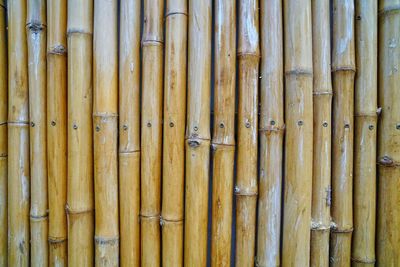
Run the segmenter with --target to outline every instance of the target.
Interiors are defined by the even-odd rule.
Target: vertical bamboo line
[[[67,194],[68,242],[68,260],[69,266],[93,266],[94,262],[94,203],[93,180],[93,168],[92,99],[93,92],[92,85],[93,13],[93,0],[69,0],[68,5],[68,23],[67,27],[68,33],[68,123],[68,171]]]
[[[185,140],[186,92],[186,73],[187,51],[187,0],[168,0],[166,10],[166,36],[165,59],[164,100],[163,155],[162,204],[162,266],[183,266],[183,229],[184,207],[184,178]]]
[[[28,67],[27,42],[25,29],[26,19],[26,1],[22,0],[8,1],[8,90],[8,188],[8,266],[29,266],[29,251],[30,233],[29,224],[30,190],[29,141],[29,113],[28,80]]]
[[[378,166],[379,180],[378,185],[377,248],[377,264],[380,266],[400,266],[400,233],[399,229],[400,221],[400,195],[399,191],[400,185],[400,152],[399,148],[400,140],[400,92],[399,88],[400,80],[400,30],[400,0],[379,0],[379,62],[379,105],[382,109],[381,119],[379,121],[378,150]]]
[[[284,28],[285,60],[285,117],[286,121],[285,158],[284,208],[283,229],[282,266],[309,266],[310,240],[311,204],[312,182],[313,134],[313,116],[312,95],[313,85],[312,44],[311,1],[307,0],[284,0]]]
[[[354,215],[354,230],[352,246],[352,266],[373,266],[375,263],[375,238],[376,216],[376,170],[377,106],[377,18],[378,14],[377,5],[377,1],[356,0],[355,3],[355,13],[356,17],[355,30],[356,59],[357,71],[355,79],[355,109],[354,113],[355,119],[354,153],[354,195],[353,199]]]
[[[207,235],[208,213],[208,193],[210,149],[210,112],[211,66],[211,46],[212,0],[203,1],[189,0],[188,34],[188,84],[186,137],[185,204],[184,264],[184,266],[206,266],[207,262]]]
[[[354,4],[353,0],[334,0],[333,6],[332,66],[333,78],[333,122],[332,145],[332,207],[331,211],[333,223],[331,232],[330,249],[330,260],[332,266],[337,266],[350,265],[351,249],[351,240],[353,228],[353,178],[353,125],[355,58],[354,27]]]
[[[139,222],[140,206],[140,30],[141,16],[140,18],[141,5],[140,1],[134,0],[123,0],[120,4],[120,24],[119,65],[119,145],[119,188],[120,200],[119,204],[120,208],[120,240],[121,266],[140,266],[140,226]]]
[[[330,213],[331,199],[331,126],[332,96],[331,73],[330,21],[330,0],[312,1],[313,45],[313,67],[314,71],[313,82],[313,92],[314,124],[313,128],[315,137],[313,141],[313,179],[312,202],[311,243],[311,266],[329,266],[329,260]]]

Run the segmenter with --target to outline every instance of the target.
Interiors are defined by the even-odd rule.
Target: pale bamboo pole
[[[93,0],[69,0],[68,5],[68,21],[67,25],[68,39],[68,141],[68,170],[67,193],[67,204],[66,208],[68,221],[68,266],[93,266],[94,262],[94,203],[93,180],[93,164],[92,103],[92,66]]]
[[[311,203],[312,185],[313,132],[313,110],[312,101],[313,79],[312,42],[311,0],[284,0],[284,7],[285,80],[285,111],[286,127],[285,150],[284,206],[283,229],[282,266],[309,266],[310,244]]]
[[[400,140],[400,92],[399,88],[400,80],[400,74],[399,70],[400,64],[400,0],[380,0],[378,9],[379,11],[379,65],[378,73],[379,81],[379,105],[382,109],[382,115],[379,121],[378,150],[378,169],[379,179],[378,186],[377,247],[377,264],[380,266],[400,266],[400,209],[399,205],[400,201],[400,152],[399,148]]]
[[[333,91],[334,95],[333,104],[332,157],[332,207],[331,211],[332,219],[332,225],[330,241],[330,260],[331,266],[349,266],[351,254],[351,242],[353,227],[353,178],[353,151],[354,119],[353,115],[354,105],[354,85],[355,63],[354,22],[354,4],[353,0],[335,0],[333,3],[333,12],[332,59]]]
[[[283,57],[283,45],[282,0],[268,0],[266,1],[261,1],[261,60],[260,117],[259,126],[260,158],[258,214],[257,233],[257,251],[256,259],[258,266],[263,267],[272,266],[280,266],[281,217],[282,178],[283,150],[284,116]]]
[[[119,189],[120,199],[119,203],[120,211],[120,242],[121,266],[140,266],[140,226],[139,222],[140,208],[140,21],[141,2],[137,0],[122,0],[120,4],[120,29],[119,52],[119,151]]]
[[[209,177],[210,143],[210,109],[211,51],[212,0],[201,1],[193,0],[189,0],[188,35],[188,80],[186,140],[185,193],[185,217],[184,250],[184,266],[197,266],[202,267],[207,265],[207,241]]]
[[[313,141],[313,179],[312,202],[311,243],[310,266],[329,266],[329,247],[330,225],[331,187],[331,126],[332,96],[331,73],[330,23],[330,0],[321,0],[319,1],[312,1],[313,45],[313,67],[314,71],[313,82],[313,92],[314,124],[313,128],[315,137]]]
[[[46,110],[46,0],[35,0],[33,1],[27,1],[27,22],[26,26],[27,30],[28,52],[29,88],[29,100],[30,134],[30,145],[31,187],[31,204],[30,208],[31,246],[31,266],[48,266],[48,210],[47,187],[47,167]]]
[[[186,107],[186,73],[187,51],[187,0],[168,0],[166,3],[166,35],[165,58],[164,99],[163,155],[162,202],[162,266],[183,266],[183,229],[184,207],[184,170],[185,148],[185,129]]]
[[[237,174],[235,190],[236,200],[236,256],[235,258],[236,266],[254,266],[255,254],[256,224],[257,190],[257,176],[258,122],[258,91],[259,69],[260,54],[259,37],[259,4],[258,0],[240,0],[238,4],[238,46],[237,50],[238,64],[238,85],[239,89],[238,104],[238,141],[237,164]]]
[[[354,217],[354,228],[351,258],[352,256],[352,266],[374,266],[375,262],[375,240],[376,218],[376,160],[377,118],[377,19],[378,15],[377,7],[378,5],[376,0],[355,0],[355,13],[356,17],[355,30],[356,60],[357,71],[355,79],[355,89],[354,108],[355,124],[354,147],[354,195],[353,199]]]
[[[8,266],[29,266],[30,262],[29,257],[30,248],[29,246],[30,238],[29,219],[30,197],[30,177],[29,154],[29,123],[28,68],[27,41],[25,28],[26,20],[26,1],[22,0],[16,0],[12,1],[8,1],[8,64],[8,131]]]

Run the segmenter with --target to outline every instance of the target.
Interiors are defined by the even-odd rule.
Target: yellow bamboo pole
[[[351,240],[353,228],[353,206],[352,202],[353,190],[353,135],[354,128],[353,124],[354,96],[355,54],[354,31],[354,4],[353,0],[335,0],[333,3],[333,20],[332,55],[333,89],[334,96],[333,101],[332,163],[332,207],[331,211],[333,224],[332,226],[330,244],[330,258],[331,266],[346,266],[350,265],[351,249]]]
[[[30,134],[30,145],[31,187],[31,204],[30,208],[31,246],[31,266],[48,266],[48,245],[47,241],[48,235],[48,210],[47,187],[47,169],[46,110],[46,1],[43,0],[27,1],[27,22],[26,26],[27,30],[29,78],[29,98]]]
[[[400,152],[399,148],[400,140],[400,92],[399,88],[400,80],[400,74],[399,70],[400,64],[400,0],[379,0],[379,67],[378,71],[379,79],[379,105],[382,109],[382,114],[379,124],[378,147],[378,162],[379,184],[378,188],[377,245],[377,264],[380,266],[400,266],[400,232],[399,228],[400,222],[400,195],[399,191],[400,185]]]
[[[313,82],[313,92],[314,124],[313,163],[312,217],[311,228],[311,266],[329,266],[329,260],[330,213],[331,199],[331,124],[332,96],[331,73],[330,29],[330,0],[324,0],[322,1],[312,1],[313,45],[313,67],[314,71]]]
[[[377,108],[377,8],[377,1],[373,0],[368,1],[364,0],[357,0],[355,3],[355,34],[356,56],[357,73],[355,79],[355,92],[354,105],[355,124],[354,147],[354,192],[353,203],[354,211],[354,229],[352,247],[352,266],[374,266],[375,262],[375,239],[376,217],[376,170]]]
[[[285,113],[286,125],[285,154],[284,205],[282,261],[282,266],[309,266],[310,242],[311,202],[312,182],[313,134],[312,93],[313,87],[312,36],[311,13],[311,0],[284,0],[284,7],[285,78]]]
[[[210,147],[210,92],[211,70],[211,21],[212,0],[201,1],[189,0],[188,34],[188,84],[186,138],[185,203],[185,223],[184,246],[184,266],[206,266],[207,262],[207,235],[208,213],[208,195]]]
[[[140,266],[140,226],[139,222],[140,206],[140,37],[140,15],[141,5],[140,1],[134,0],[122,0],[120,4],[120,18],[119,87],[119,160],[120,228],[120,240],[121,266]]]
[[[168,0],[166,3],[166,35],[165,58],[164,99],[163,155],[162,202],[162,266],[183,266],[183,229],[184,207],[184,177],[185,141],[186,95],[186,73],[187,51],[187,0]]]
[[[93,266],[94,260],[94,203],[93,180],[93,164],[92,103],[92,52],[93,12],[93,0],[70,0],[68,3],[68,23],[67,27],[68,35],[68,136],[68,171],[67,194],[68,242],[68,260],[69,266]]]
[[[283,63],[283,37],[282,14],[282,1],[278,0],[269,0],[265,1],[261,1],[261,25],[261,64],[260,113],[259,131],[260,149],[259,155],[260,159],[258,213],[257,240],[257,254],[256,259],[258,266],[262,267],[273,266],[280,266],[281,216],[282,181],[283,147],[284,119]]]
[[[29,136],[28,73],[28,65],[27,44],[25,28],[26,20],[26,1],[22,0],[17,0],[13,1],[8,1],[8,78],[8,175],[8,266],[29,266],[29,250],[30,235],[29,224],[30,192],[29,146]]]

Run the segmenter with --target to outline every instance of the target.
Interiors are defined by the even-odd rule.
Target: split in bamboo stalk
[[[353,0],[335,0],[333,3],[333,14],[332,59],[333,91],[334,95],[333,102],[332,162],[332,207],[331,212],[333,221],[332,225],[330,241],[330,260],[331,266],[349,266],[351,261],[351,240],[353,228],[353,183],[352,179],[353,173],[353,133],[354,127],[353,123],[354,97],[355,52],[354,33],[354,4]]]
[[[212,203],[211,258],[211,266],[230,266],[231,244],[232,200],[234,177],[233,178],[235,151],[235,87],[236,63],[236,0],[216,0],[215,5],[215,59],[214,63],[215,69],[214,98],[214,127],[212,143],[213,166]]]
[[[352,266],[373,266],[375,263],[375,238],[376,216],[376,160],[377,118],[377,45],[377,7],[378,5],[376,0],[355,0],[355,7],[356,21],[355,28],[356,62],[357,70],[355,81],[355,108],[354,163],[354,195],[353,199],[354,215],[354,231],[352,245]]]
[[[187,51],[187,0],[168,0],[166,10],[166,47],[165,47],[164,112],[163,160],[162,199],[162,266],[183,266],[183,229],[184,207],[184,190],[185,130],[186,102],[186,73]]]
[[[261,103],[259,130],[260,151],[259,154],[260,160],[258,214],[257,243],[257,247],[256,260],[259,267],[280,266],[281,203],[282,191],[282,181],[283,147],[284,119],[283,62],[283,37],[282,14],[282,1],[278,0],[269,0],[265,1],[261,1],[261,76],[260,103]]]
[[[26,26],[27,30],[29,79],[29,100],[30,134],[30,145],[31,187],[31,195],[30,218],[31,238],[30,242],[31,260],[31,266],[48,266],[48,210],[47,187],[47,145],[46,132],[47,128],[46,113],[46,14],[46,0],[36,0],[34,1],[27,1],[27,22]]]
[[[29,140],[29,128],[28,79],[28,66],[27,43],[25,27],[26,23],[26,1],[20,0],[8,1],[8,79],[8,87],[9,91],[8,96],[8,266],[30,266],[29,252],[30,232],[29,225],[30,193]]]
[[[92,105],[92,57],[93,7],[93,1],[89,0],[69,0],[68,5],[68,107],[68,171],[67,194],[67,204],[66,208],[68,220],[68,260],[69,266],[93,266],[94,262],[94,203],[93,180],[93,162]]]
[[[203,1],[189,0],[189,14],[192,14],[188,18],[188,82],[187,113],[186,144],[185,189],[185,223],[184,246],[184,266],[191,266],[198,267],[206,266],[207,262],[207,235],[208,213],[208,195],[210,147],[210,92],[211,70],[211,20],[212,0],[207,0]]]
[[[94,151],[95,207],[95,266],[119,266],[119,216],[118,193],[118,89],[118,67],[117,4],[118,0],[94,0],[94,16],[93,65],[94,98],[93,103]]]
[[[312,191],[313,126],[313,117],[312,94],[313,86],[312,37],[311,10],[311,0],[284,0],[284,7],[285,78],[285,115],[286,123],[285,154],[285,170],[283,231],[282,266],[309,266],[310,248],[311,195]]]
[[[238,47],[237,51],[238,61],[239,102],[238,115],[238,142],[237,177],[235,190],[236,200],[236,266],[254,266],[255,252],[256,218],[257,194],[257,179],[258,119],[258,89],[260,52],[259,41],[259,15],[258,0],[240,0],[238,6],[239,13],[238,36]]]
[[[313,93],[314,123],[313,128],[314,132],[313,155],[314,162],[313,167],[312,215],[311,228],[311,252],[310,265],[314,267],[325,266],[329,266],[329,247],[330,225],[331,187],[331,122],[332,96],[331,73],[330,31],[330,0],[320,0],[318,1],[312,1],[313,45]]]
[[[400,222],[400,194],[399,190],[400,186],[400,152],[399,148],[400,140],[400,92],[399,88],[400,80],[400,9],[400,0],[380,0],[379,5],[379,69],[378,73],[379,79],[379,106],[383,109],[379,123],[378,148],[378,169],[379,176],[377,230],[377,264],[380,266],[400,266],[400,232],[399,228]]]

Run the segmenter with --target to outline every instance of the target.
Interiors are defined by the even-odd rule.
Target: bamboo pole
[[[353,183],[352,179],[353,173],[353,136],[354,82],[355,66],[354,23],[354,4],[353,0],[334,0],[333,6],[332,66],[333,78],[333,91],[335,96],[333,99],[333,122],[332,145],[332,207],[331,211],[333,223],[330,242],[330,256],[331,266],[345,266],[350,265],[351,249],[351,242],[353,227],[353,207],[352,199],[353,195],[352,188]]]
[[[280,266],[280,250],[282,179],[283,149],[284,117],[283,64],[283,37],[282,14],[282,1],[278,0],[269,0],[267,1],[261,1],[261,10],[260,14],[261,18],[261,63],[260,114],[259,130],[260,152],[260,160],[258,214],[257,239],[257,254],[256,259],[258,266],[262,267],[273,266]]]
[[[31,187],[31,197],[30,216],[31,238],[30,242],[31,260],[31,266],[48,266],[48,246],[47,242],[48,234],[48,210],[47,187],[47,168],[46,111],[46,1],[43,0],[27,1],[27,22],[26,26],[27,30],[29,85],[29,98],[30,134],[30,145]]]
[[[30,192],[29,149],[29,127],[28,80],[28,66],[26,34],[25,30],[26,18],[26,1],[20,0],[8,1],[8,80],[8,142],[8,266],[29,266],[29,249],[30,233],[29,224]]]
[[[68,147],[68,171],[67,194],[67,204],[66,208],[68,221],[68,260],[69,266],[93,266],[94,260],[94,203],[93,180],[93,161],[92,106],[92,66],[93,0],[69,0],[68,5],[68,23],[67,27],[68,37]]]
[[[312,41],[311,8],[311,0],[284,0],[284,7],[285,78],[285,117],[286,121],[285,160],[283,234],[282,261],[282,266],[309,266],[310,240],[311,203],[312,183],[313,134],[312,93],[313,88]]]
[[[376,216],[376,168],[377,108],[377,8],[377,1],[356,0],[355,3],[355,12],[356,16],[355,31],[356,59],[357,71],[355,79],[355,112],[354,161],[354,195],[353,199],[354,215],[354,230],[352,246],[352,266],[373,266],[375,263],[375,238]]]
[[[379,0],[379,57],[379,105],[382,109],[382,115],[379,121],[378,150],[378,162],[379,184],[378,188],[377,245],[377,264],[380,266],[400,266],[400,233],[399,229],[400,221],[400,195],[399,191],[400,185],[400,152],[399,148],[400,140],[400,92],[399,88],[400,80],[400,74],[399,70],[400,62],[400,0]]]
[[[185,200],[185,222],[184,245],[184,266],[206,266],[207,262],[207,235],[208,213],[208,195],[210,147],[210,93],[211,71],[211,27],[212,19],[211,15],[212,7],[212,0],[203,1],[189,0],[189,14],[192,14],[188,18],[188,83],[186,141]]]
[[[236,201],[236,259],[235,257],[236,266],[254,266],[255,250],[256,218],[257,194],[257,178],[258,120],[258,89],[260,52],[259,41],[259,15],[258,0],[240,0],[238,6],[239,15],[238,22],[238,46],[237,50],[238,64],[239,99],[238,116],[238,141],[237,164],[237,177],[235,189]]]
[[[162,190],[162,266],[183,266],[183,229],[184,207],[184,180],[185,138],[186,94],[186,73],[187,51],[187,0],[168,0],[166,10],[166,41],[165,54],[164,105],[163,167]]]
[[[313,92],[314,124],[313,128],[314,132],[313,155],[313,180],[312,203],[311,240],[311,266],[329,266],[329,260],[330,213],[331,199],[331,126],[332,96],[331,73],[330,29],[330,0],[312,1],[313,44],[313,67],[314,71],[313,82]]]
[[[140,1],[134,0],[122,0],[120,6],[120,18],[119,85],[119,110],[120,114],[119,119],[119,188],[120,200],[119,204],[120,208],[120,240],[121,266],[140,266],[140,226],[139,222],[140,206],[140,37],[140,18],[141,5]]]

